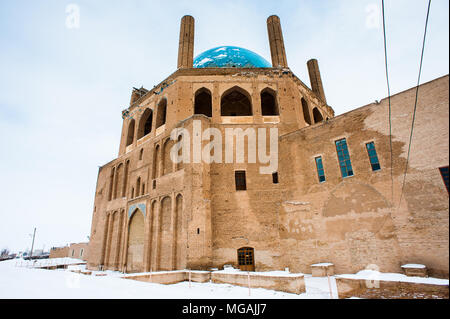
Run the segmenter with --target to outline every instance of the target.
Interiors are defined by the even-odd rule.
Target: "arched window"
[[[156,122],[156,128],[157,128],[165,124],[166,123],[167,107],[167,99],[163,98],[159,103],[158,105],[157,112],[156,117],[157,115]]]
[[[137,138],[139,139],[150,133],[152,129],[153,113],[151,109],[147,108],[142,115],[139,122],[138,133]]]
[[[153,155],[153,171],[152,175],[153,179],[155,179],[159,177],[160,169],[160,146],[158,145],[156,145]]]
[[[136,197],[139,197],[140,195],[141,179],[139,176],[136,183]]]
[[[122,188],[122,197],[126,197],[126,192],[128,180],[128,174],[130,161],[128,160],[127,160],[125,165],[124,174],[124,180]]]
[[[306,123],[310,125],[312,124],[309,112],[309,108],[308,104],[304,98],[301,99],[303,113],[304,119]]]
[[[128,146],[132,144],[134,139],[135,121],[136,120],[132,119],[129,124],[128,127],[127,135],[126,146]]]
[[[195,93],[194,114],[202,114],[209,117],[212,117],[212,101],[211,94],[209,90],[205,88],[201,88]]]
[[[183,161],[178,162],[180,163],[176,163],[176,170],[180,170],[183,169],[184,165]],[[183,136],[179,134],[177,142],[178,143],[182,145],[183,141]],[[184,148],[180,148],[178,151],[178,156],[182,156],[184,154],[182,153],[187,151],[182,149]]]
[[[113,167],[111,171],[110,177],[109,192],[108,196],[108,200],[111,201],[113,197],[113,190],[114,180],[115,172],[115,168]]]
[[[314,123],[322,122],[323,120],[322,114],[320,112],[316,106],[313,110]]]
[[[221,101],[221,116],[252,116],[252,109],[251,100],[249,94],[244,90],[239,87],[233,87],[225,92],[222,96]]]
[[[263,116],[274,116],[279,115],[279,112],[278,107],[276,101],[276,92],[268,88],[267,88],[262,91],[260,95],[261,101],[261,111]]]
[[[174,144],[172,140],[171,139],[167,139],[164,144],[163,147],[163,157],[162,155],[163,163],[163,167],[162,165],[163,171],[163,175],[165,175],[173,172],[173,162],[170,157],[170,153],[171,149]]]
[[[123,165],[124,164],[120,163],[117,168],[116,172],[114,190],[113,198],[115,199],[119,196],[120,196],[122,192],[119,189],[123,182]]]

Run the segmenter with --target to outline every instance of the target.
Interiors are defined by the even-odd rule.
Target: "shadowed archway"
[[[128,236],[127,251],[127,272],[143,272],[144,262],[144,216],[142,212],[137,208],[132,215],[129,224]]]

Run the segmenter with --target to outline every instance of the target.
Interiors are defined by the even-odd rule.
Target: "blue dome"
[[[232,46],[220,46],[206,51],[200,54],[194,59],[193,66],[195,68],[210,68],[221,67],[225,68],[229,67],[244,68],[270,68],[272,65],[259,55],[249,50],[243,48]]]

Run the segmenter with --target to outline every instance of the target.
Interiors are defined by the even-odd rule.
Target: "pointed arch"
[[[137,207],[132,214],[130,220],[128,230],[127,257],[126,263],[127,265],[127,270],[130,272],[139,272],[143,271],[144,251],[144,244],[145,240],[144,233],[145,226],[144,225],[144,214]]]
[[[277,96],[276,91],[275,91],[270,88],[265,88],[265,89],[261,91],[260,95],[261,105],[261,114],[264,116],[275,116],[279,115],[279,109],[277,103]]]
[[[166,123],[167,111],[167,100],[164,96],[164,99],[163,97],[159,103],[158,102],[156,117],[156,128],[158,128]]]
[[[110,175],[109,191],[108,195],[108,199],[110,202],[113,198],[113,189],[114,183],[115,171],[115,167],[112,167]]]
[[[136,197],[139,197],[140,195],[141,179],[142,178],[138,177],[136,183]]]
[[[121,190],[118,188],[122,185],[123,181],[123,164],[121,163],[117,166],[116,173],[114,184],[114,193],[113,198],[115,199],[122,194]]]
[[[152,109],[148,108],[143,112],[143,113],[140,118],[138,128],[137,135],[137,139],[139,139],[151,133],[152,129],[153,113]]]
[[[170,157],[170,153],[171,149],[174,144],[174,141],[173,141],[169,138],[164,142],[163,147],[163,154],[162,159],[163,163],[162,164],[163,174],[161,175],[165,175],[173,172],[173,162]]]
[[[251,97],[249,93],[243,89],[237,86],[236,86],[229,89],[222,94],[221,101],[221,116],[252,116],[252,108]]]
[[[203,88],[198,89],[195,94],[194,105],[194,114],[202,114],[208,117],[212,117],[212,97],[211,93],[208,89],[203,87]]]
[[[171,228],[172,208],[172,201],[171,197],[167,196],[161,200],[160,211],[160,223],[159,234],[160,238],[159,259],[159,269],[164,270],[172,270],[172,262],[173,258],[172,253],[172,248],[173,240]]]
[[[160,147],[158,143],[155,147],[153,155],[152,172],[152,179],[155,179],[159,177],[160,169]]]
[[[301,98],[302,109],[305,122],[310,125],[312,124],[309,111],[309,106],[307,102],[304,98]]]
[[[135,122],[135,121],[136,120],[132,119],[129,124],[128,126],[127,133],[126,146],[133,144],[134,140]]]
[[[316,106],[313,110],[313,113],[314,123],[318,123],[323,121],[323,117],[321,113]]]
[[[130,160],[126,160],[124,171],[124,175],[122,189],[122,197],[126,197],[126,193],[128,181],[128,176],[129,170]]]
[[[180,170],[184,168],[184,164],[183,161],[179,161],[181,162],[175,164],[175,169],[176,171]],[[183,142],[183,135],[179,135],[177,141],[181,146]],[[183,152],[185,152],[187,151],[182,149],[184,148],[180,148],[178,151],[178,156],[183,156]]]
[[[183,231],[183,197],[181,194],[177,194],[175,201],[174,230],[173,258],[173,269],[181,269],[185,268],[182,265],[183,256],[181,255],[183,251],[182,247],[183,247],[182,235]]]

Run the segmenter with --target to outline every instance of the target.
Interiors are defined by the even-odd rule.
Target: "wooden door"
[[[249,247],[245,247],[238,249],[238,262],[240,270],[245,271],[253,271],[255,270],[254,261],[254,249]]]

